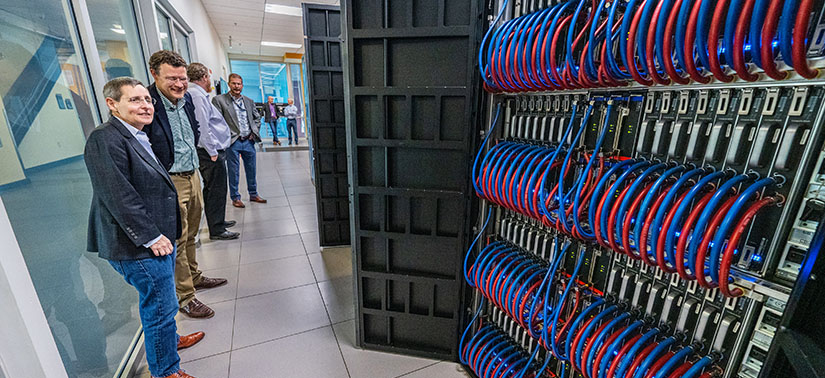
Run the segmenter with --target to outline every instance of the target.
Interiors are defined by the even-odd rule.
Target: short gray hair
[[[119,77],[111,80],[104,85],[103,92],[104,98],[111,98],[116,101],[120,101],[122,94],[121,88],[125,86],[130,86],[135,87],[139,85],[145,87],[142,82],[132,77],[125,77]]]

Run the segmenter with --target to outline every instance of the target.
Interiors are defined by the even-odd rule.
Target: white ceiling
[[[304,48],[295,49],[279,47],[261,46],[262,41],[303,44],[303,24],[302,17],[270,13],[264,11],[266,3],[297,7],[301,7],[302,0],[201,0],[228,53],[282,57],[285,52],[304,53]],[[312,0],[311,3],[339,5],[339,0]]]

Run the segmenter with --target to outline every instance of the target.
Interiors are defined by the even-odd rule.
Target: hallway
[[[182,368],[197,378],[347,378],[433,378],[458,378],[467,377],[456,363],[361,350],[355,347],[355,334],[351,253],[349,248],[319,249],[314,188],[310,180],[310,164],[308,151],[258,152],[258,191],[268,204],[249,203],[243,176],[240,191],[247,208],[241,209],[228,206],[227,219],[239,222],[231,230],[241,232],[241,238],[233,241],[210,242],[206,228],[201,230],[202,247],[197,251],[200,267],[208,277],[227,277],[229,285],[197,293],[197,297],[216,311],[215,317],[204,320],[189,319],[178,313],[179,334],[185,334],[202,330],[207,334],[201,343],[180,352]],[[139,370],[139,378],[150,378],[144,362]]]

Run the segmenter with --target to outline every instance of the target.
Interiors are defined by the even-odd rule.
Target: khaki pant
[[[172,180],[177,191],[181,218],[181,236],[176,242],[177,247],[175,273],[175,283],[178,301],[181,307],[186,306],[195,296],[195,285],[202,279],[201,272],[198,268],[196,257],[195,237],[198,232],[202,213],[202,195],[199,172],[195,170],[191,176],[171,175]]]

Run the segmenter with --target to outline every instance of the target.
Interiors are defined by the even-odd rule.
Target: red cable
[[[589,325],[589,324],[596,318],[592,317],[586,321],[581,327],[577,333],[571,345],[571,351],[574,351],[578,349],[578,346],[585,331]],[[578,370],[575,363],[576,363],[575,358],[570,358],[570,363],[573,369],[574,370]],[[569,356],[572,357],[574,356]]]
[[[593,227],[597,242],[607,248],[611,248],[609,243],[605,240],[603,238],[601,231],[601,222],[600,222],[602,210],[604,206],[607,197],[607,193],[602,193],[599,203],[596,209],[595,218],[595,223]]]
[[[681,204],[689,192],[690,191],[686,191],[680,195],[680,196],[671,208],[664,220],[657,240],[656,249],[657,263],[660,268],[665,271],[671,273],[677,270],[679,260],[678,255],[673,256],[675,260],[671,263],[673,267],[667,266],[667,260],[665,257],[665,245],[667,234],[675,215],[677,209]],[[701,201],[697,206],[702,205]],[[688,280],[693,278],[684,278]]]
[[[709,289],[719,286],[713,282],[708,282],[705,273],[705,261],[707,257],[707,252],[710,244],[721,222],[737,198],[735,191],[716,212],[710,223],[708,225],[700,241],[692,241],[699,242],[697,250],[696,263],[695,267],[693,267],[696,278],[699,285]]]
[[[613,360],[607,373],[607,377],[615,377],[616,371],[624,357],[642,336],[642,334],[638,334],[632,338],[625,343],[616,355]]]
[[[645,219],[639,239],[639,245],[638,247],[642,261],[651,266],[659,266],[658,260],[652,259],[650,258],[648,248],[648,237],[650,233],[650,229],[653,221],[664,199],[667,195],[669,191],[669,186],[668,188],[664,188],[654,203],[648,211],[648,215]],[[664,267],[663,270],[667,271],[667,265],[663,263]]]
[[[705,84],[710,82],[711,78],[699,72],[696,66],[694,53],[696,36],[696,28],[700,7],[703,0],[697,0],[694,5],[690,15],[685,38],[685,45],[684,45],[686,60],[683,64],[690,77],[696,82]]]
[[[650,78],[655,82],[662,85],[670,85],[670,80],[666,77],[660,76],[657,70],[655,62],[655,52],[658,50],[655,45],[656,33],[659,18],[662,8],[663,2],[659,1],[655,8],[649,26],[650,33],[649,31],[647,35],[646,46],[647,52],[646,57],[639,57],[643,59],[646,59]],[[669,50],[663,50],[663,55],[668,55],[670,54]]]
[[[592,349],[595,345],[595,340],[600,333],[611,323],[606,320],[597,330],[590,335],[587,340],[585,345],[586,345],[581,355],[581,365],[579,369],[582,375],[586,378],[590,378],[589,372],[586,368],[587,364],[586,358],[589,356]]]
[[[634,376],[634,371],[638,369],[641,364],[652,351],[655,348],[659,345],[660,342],[654,341],[642,350],[637,356],[634,360],[631,366],[627,371],[625,378]]]
[[[620,247],[616,242],[616,227],[615,229],[616,221],[616,216],[618,212],[619,208],[631,185],[627,185],[622,191],[620,195],[616,199],[609,214],[608,223],[608,227],[607,231],[609,244],[612,249],[618,253],[622,253],[635,258],[628,252],[624,248],[624,246]]]
[[[573,89],[562,76],[559,72],[557,65],[557,60],[559,40],[565,27],[569,27],[569,24],[573,16],[568,14],[561,22],[556,30],[551,42],[550,62],[550,69],[551,73],[564,89]]]
[[[728,0],[716,0],[718,1],[715,8],[709,32],[707,44],[708,44],[708,50],[710,69],[716,79],[722,82],[730,82],[733,80],[733,76],[726,74],[720,64],[719,57],[719,37],[722,30],[722,26],[728,10]],[[730,48],[730,46],[725,46],[725,48]]]
[[[678,17],[683,0],[676,0],[672,7],[672,9],[667,21],[664,37],[663,46],[663,56],[664,60],[663,65],[665,70],[672,81],[678,84],[688,84],[691,80],[687,77],[683,77],[678,73],[673,61],[673,53],[674,49],[673,45],[674,41],[675,29]]]
[[[813,0],[802,0],[796,15],[796,22],[794,27],[792,45],[793,53],[792,57],[795,70],[802,76],[807,79],[813,79],[817,77],[819,73],[819,69],[811,69],[808,64],[807,59],[807,48],[806,39],[809,26],[810,17],[813,7]]]
[[[666,362],[676,354],[672,351],[668,351],[668,352],[661,356],[649,369],[647,375],[645,375],[645,378],[653,378],[661,369]]]
[[[730,237],[722,258],[719,273],[719,288],[723,295],[730,297],[736,297],[741,296],[744,292],[739,288],[730,289],[729,284],[729,279],[730,269],[739,241],[753,219],[762,208],[778,203],[778,198],[774,197],[765,197],[751,205],[739,221]]]
[[[653,85],[653,81],[643,77],[637,69],[635,60],[636,54],[636,38],[638,26],[643,12],[640,11],[635,14],[630,26],[628,39],[626,49],[626,54],[628,61],[628,70],[635,81],[643,85],[648,86]],[[644,0],[639,9],[644,8],[646,3],[649,0]],[[644,56],[639,58],[644,59]]]
[[[685,270],[685,249],[692,230],[701,213],[713,195],[713,190],[711,190],[696,204],[684,224],[681,230],[674,257],[676,266],[675,267],[680,276],[684,278],[686,276],[691,278],[688,279],[696,279],[696,272],[692,271],[689,275]],[[690,269],[692,270],[695,268],[691,266]]]
[[[759,75],[750,72],[745,62],[744,49],[744,41],[748,31],[754,6],[755,0],[745,0],[743,7],[743,9],[738,21],[734,38],[733,55],[733,66],[735,69],[738,76],[742,79],[750,82],[755,81],[759,78]],[[752,54],[757,53],[752,50]]]
[[[617,330],[613,332],[609,338],[603,343],[599,349],[593,364],[593,368],[590,374],[593,377],[599,377],[598,372],[600,368],[603,358],[604,358],[609,347],[625,330],[628,326],[626,325],[621,327]]]
[[[642,246],[637,246],[637,250],[640,250],[639,254],[634,254],[630,244],[630,237],[631,221],[635,218],[632,214],[636,213],[642,201],[655,183],[655,180],[650,180],[650,182],[641,192],[637,193],[635,198],[626,214],[624,216],[622,238],[623,245],[627,252],[632,258],[637,260],[642,258],[641,250]]]
[[[761,42],[761,59],[764,73],[775,80],[784,80],[787,76],[787,72],[783,71],[778,71],[774,58],[773,51],[773,41],[779,21],[779,19],[784,0],[773,0],[768,3],[770,3],[762,31]]]
[[[685,362],[679,367],[670,374],[668,378],[681,378],[685,372],[686,373],[693,365],[693,363],[689,362]]]

